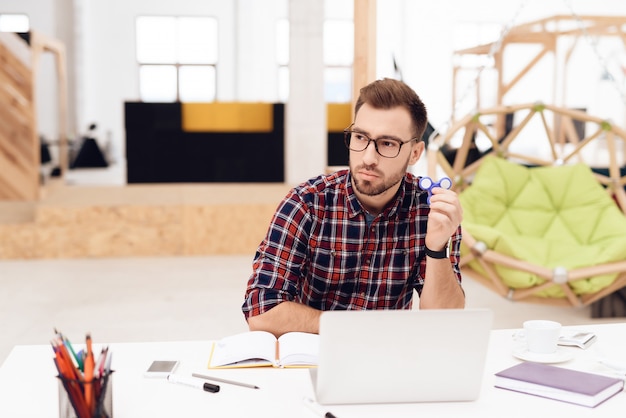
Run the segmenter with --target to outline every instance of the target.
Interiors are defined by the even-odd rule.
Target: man
[[[402,81],[386,79],[376,81],[361,89],[355,108],[355,121],[344,133],[349,150],[349,169],[312,179],[291,190],[279,206],[265,238],[257,250],[242,309],[251,330],[267,330],[278,336],[291,331],[318,333],[321,311],[338,309],[411,309],[414,289],[419,293],[419,308],[463,308],[465,300],[458,263],[461,232],[462,209],[454,191],[434,187],[429,207],[426,191],[420,189],[417,178],[406,171],[409,166],[415,164],[425,149],[421,138],[427,123],[426,109],[416,93]]]

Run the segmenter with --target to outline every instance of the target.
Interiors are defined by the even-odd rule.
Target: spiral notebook
[[[311,369],[311,373],[317,402],[324,404],[392,403],[413,402],[469,401],[477,399],[480,393],[493,316],[492,311],[485,309],[448,309],[444,310],[382,310],[360,311],[327,311],[322,314],[320,322],[320,339],[319,362],[317,369]]]

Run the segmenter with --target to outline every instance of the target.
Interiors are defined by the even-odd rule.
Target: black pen
[[[329,412],[322,410],[320,406],[316,402],[309,398],[305,397],[303,400],[305,405],[312,411],[316,414],[321,417],[328,418],[337,418],[335,415],[330,412]]]
[[[167,376],[167,380],[172,383],[188,386],[195,388],[205,390],[203,391],[214,393],[219,392],[220,386],[209,383],[196,379],[188,377],[171,374]]]

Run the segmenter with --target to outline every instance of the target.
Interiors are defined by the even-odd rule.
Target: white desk
[[[110,344],[114,367],[113,405],[115,418],[160,417],[205,417],[209,416],[230,417],[315,417],[302,403],[303,396],[314,397],[308,369],[270,369],[206,370],[211,342],[166,342],[161,343],[128,343]],[[487,364],[480,398],[474,402],[397,404],[389,405],[345,405],[324,407],[339,418],[392,416],[399,417],[431,416],[444,417],[544,417],[548,416],[585,417],[622,417],[626,408],[626,393],[622,392],[594,409],[493,388],[494,373],[520,362],[510,354],[516,343],[512,337],[514,330],[497,330],[492,332]],[[0,370],[0,417],[57,417],[58,389],[50,345],[15,346]],[[599,340],[587,350],[572,348],[576,354],[574,359],[560,365],[570,368],[610,374],[610,370],[596,361],[598,352],[609,355],[622,362],[626,362],[626,323],[575,327],[596,332]],[[153,359],[178,359],[182,362],[177,373],[184,374],[199,372],[255,384],[262,388],[258,390],[223,384],[219,393],[213,394],[160,380],[143,378],[143,372]]]

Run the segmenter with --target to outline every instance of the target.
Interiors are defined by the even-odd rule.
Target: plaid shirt
[[[426,264],[424,249],[429,207],[426,202],[427,193],[418,186],[418,178],[407,172],[394,201],[368,226],[364,211],[354,193],[349,172],[345,170],[327,176],[317,177],[291,190],[279,206],[265,238],[257,250],[242,309],[246,318],[263,313],[284,301],[295,301],[322,310],[408,309],[412,307],[413,288],[420,294],[423,286]],[[458,266],[461,231],[460,226],[452,237],[450,259],[459,284],[462,278]]]

